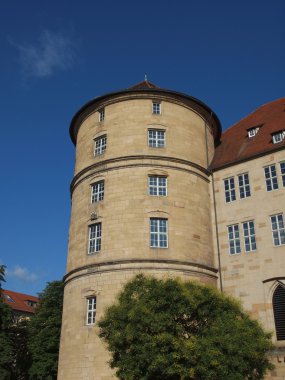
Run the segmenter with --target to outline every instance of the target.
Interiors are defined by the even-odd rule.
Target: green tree
[[[10,328],[12,324],[12,313],[10,308],[3,301],[1,287],[1,282],[5,282],[5,266],[1,264],[0,269],[0,379],[7,380],[11,379],[14,361],[13,354],[13,346],[11,336]]]
[[[118,378],[126,380],[188,380],[192,379],[215,380],[225,379],[230,380],[255,380],[262,379],[267,369],[272,368],[266,354],[272,347],[270,334],[265,333],[259,324],[251,319],[241,308],[238,302],[224,295],[212,288],[189,282],[184,283],[173,279],[161,280],[140,275],[127,284],[119,296],[117,303],[106,310],[104,317],[99,321],[100,335],[106,342],[112,357],[110,364],[112,368],[116,368]]]
[[[28,331],[29,319],[25,318],[21,318],[15,322],[10,328],[10,335],[12,340],[13,346],[13,359],[14,363],[12,380],[30,380],[29,373],[29,369],[31,365],[31,357],[30,353],[28,349]]]
[[[29,371],[31,380],[37,380],[41,379],[50,380],[56,379],[57,375],[58,359],[60,334],[62,313],[63,297],[63,281],[54,281],[49,283],[48,283],[46,288],[39,296],[40,300],[34,316],[29,323],[29,333],[28,346],[31,354],[32,364]]]

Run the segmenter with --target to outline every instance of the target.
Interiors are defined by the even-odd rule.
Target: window
[[[90,254],[100,251],[101,247],[101,232],[102,228],[101,227],[101,223],[97,223],[90,226],[89,227],[89,244],[88,253]]]
[[[246,173],[244,174],[238,175],[238,179],[240,198],[242,199],[251,196],[249,180],[249,176],[248,173]]]
[[[107,140],[107,136],[105,135],[95,139],[95,145],[94,154],[95,156],[100,155],[104,153],[106,149]]]
[[[280,164],[280,168],[282,181],[283,187],[285,187],[285,162],[281,162]]]
[[[279,131],[279,132],[272,134],[272,139],[274,144],[275,144],[279,143],[283,141],[285,137],[285,131]]]
[[[271,216],[271,223],[273,240],[274,246],[278,246],[283,245],[285,244],[285,234],[284,223],[283,214],[279,214]]]
[[[165,131],[163,130],[150,129],[152,130],[148,130],[148,143],[149,147],[160,148],[165,147]]]
[[[227,204],[228,203],[236,200],[235,185],[234,181],[234,177],[232,177],[230,178],[224,180],[225,198]]]
[[[95,203],[100,201],[103,200],[104,196],[104,181],[100,181],[91,185],[91,203]]]
[[[285,340],[285,285],[281,284],[276,287],[276,288],[273,295],[273,300],[272,300],[274,316],[275,325],[277,340]]]
[[[168,246],[168,219],[152,218],[150,220],[150,247],[163,248],[167,248]]]
[[[8,294],[2,293],[4,298],[8,301],[11,302],[15,302]]]
[[[156,102],[155,101],[152,105],[152,110],[153,114],[157,115],[160,114],[161,114],[161,104]]]
[[[245,252],[255,251],[256,249],[256,240],[255,233],[254,222],[252,221],[248,221],[243,223],[243,231],[245,248]]]
[[[255,128],[251,128],[247,130],[248,134],[248,137],[251,138],[255,136],[258,132],[259,131],[259,127],[253,127]]]
[[[87,299],[87,313],[86,324],[88,325],[92,325],[95,323],[96,311],[96,297],[92,297]]]
[[[264,167],[264,171],[265,175],[266,185],[267,191],[270,191],[278,189],[278,182],[276,168],[275,164],[271,165],[266,167]]]
[[[241,252],[240,241],[239,227],[238,224],[236,224],[234,225],[228,226],[228,232],[229,248],[229,252],[231,255],[236,254]]]
[[[149,195],[156,196],[166,196],[167,194],[167,179],[166,177],[158,176],[149,176]]]
[[[104,121],[105,117],[105,109],[103,108],[98,111],[99,113],[99,122],[100,122]]]
[[[25,301],[28,306],[35,308],[37,306],[37,302],[35,301],[29,300],[27,300]]]

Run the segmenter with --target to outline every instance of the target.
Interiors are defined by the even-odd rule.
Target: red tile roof
[[[26,301],[30,301],[38,303],[39,302],[39,298],[34,296],[24,294],[8,290],[6,290],[2,289],[1,291],[4,302],[8,305],[14,310],[23,312],[24,313],[34,313],[35,311],[34,307],[28,305]],[[9,302],[9,296],[12,301],[10,300]],[[4,296],[6,295],[7,297]]]
[[[212,169],[214,170],[256,157],[273,151],[285,148],[285,140],[277,144],[273,144],[272,139],[272,133],[285,130],[285,97],[264,105],[225,131],[221,137],[221,143],[217,146],[212,164]],[[258,133],[253,137],[249,138],[247,130],[256,127],[260,127]]]
[[[146,88],[155,89],[159,89],[159,87],[152,83],[147,80],[145,80],[141,82],[137,84],[136,84],[133,86],[129,87],[130,90],[141,89],[148,89]]]

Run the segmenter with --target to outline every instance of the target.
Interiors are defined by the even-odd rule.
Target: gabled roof
[[[147,79],[134,85],[128,88],[132,90],[139,89],[146,89],[150,88],[151,89],[159,89],[159,87],[154,84],[150,82]]]
[[[13,310],[18,311],[25,313],[32,313],[32,315],[35,311],[34,307],[28,305],[26,301],[31,301],[37,303],[39,302],[39,298],[34,296],[20,293],[8,290],[6,290],[2,289],[1,292],[3,301],[13,309]]]
[[[273,144],[272,139],[272,135],[275,133],[285,129],[285,97],[264,105],[225,131],[221,137],[221,142],[216,149],[214,158],[211,166],[213,170],[218,170],[218,169],[251,159],[258,156],[266,154],[272,151],[280,150],[285,148],[285,140],[277,144]],[[259,127],[258,133],[254,137],[248,138],[248,130]]]

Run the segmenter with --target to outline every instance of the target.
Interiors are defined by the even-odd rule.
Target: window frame
[[[102,239],[102,223],[100,222],[96,223],[94,223],[88,226],[88,255],[92,255],[97,253],[101,251]],[[94,230],[93,231],[93,226],[96,229]],[[94,235],[95,233],[95,237]]]
[[[236,191],[235,180],[234,176],[226,178],[222,181],[224,181],[224,189],[225,203],[230,203],[236,201]],[[230,181],[232,180],[233,182],[231,183]],[[228,185],[228,190],[227,187],[227,183]],[[233,185],[233,186],[230,185],[234,184]],[[234,196],[234,200],[233,198]]]
[[[99,115],[98,120],[99,118],[99,122],[103,122],[105,119],[105,108],[102,108],[98,110]]]
[[[273,144],[277,144],[282,142],[284,140],[285,136],[285,131],[279,131],[272,134],[272,140]]]
[[[161,115],[161,102],[155,101],[153,101],[152,104],[152,114],[155,115]]]
[[[284,246],[285,244],[285,234],[284,217],[283,213],[279,213],[270,216],[271,228],[273,242],[273,246],[276,247]],[[278,220],[278,217],[281,217],[281,221]],[[276,226],[276,228],[272,228],[274,227],[274,222]],[[283,227],[280,226],[281,222],[283,226]],[[276,238],[278,243],[276,245]],[[275,221],[273,221],[273,218],[275,218]]]
[[[278,176],[276,166],[276,164],[271,164],[264,167],[264,171],[265,183],[267,192],[278,190],[279,186],[278,181]],[[273,176],[272,174],[273,170],[275,171],[275,175]],[[266,173],[266,171],[268,168],[268,173]],[[267,178],[267,174],[269,175]],[[275,169],[272,169],[273,168]]]
[[[159,196],[163,197],[168,195],[168,185],[167,176],[157,175],[149,175],[148,178],[148,194],[151,196]],[[165,180],[165,183],[163,184],[160,183],[161,180]],[[151,183],[152,179],[156,181],[156,183]]]
[[[239,195],[240,199],[245,199],[251,196],[251,192],[249,178],[249,173],[247,172],[245,173],[239,174],[237,175],[238,179],[238,181]],[[245,182],[247,181],[248,183]],[[244,194],[243,196],[241,195]]]
[[[283,187],[285,187],[285,161],[283,161],[279,163],[280,167],[281,179]]]
[[[96,296],[92,296],[87,298],[87,302],[86,319],[86,325],[89,326],[94,325],[96,322],[96,318],[97,302],[97,298]]]
[[[157,149],[165,148],[166,146],[166,131],[163,129],[149,128],[148,131],[148,147]],[[163,134],[163,138],[158,136],[161,132]],[[155,133],[155,136],[150,136],[151,133]],[[159,142],[163,141],[163,145]]]
[[[248,221],[242,222],[243,234],[244,241],[244,245],[245,253],[252,252],[256,251],[257,249],[256,238],[256,234],[255,229],[254,220],[250,220]],[[247,246],[249,246],[249,249],[247,249]],[[244,227],[247,226],[247,229]],[[251,223],[251,227],[250,225]]]
[[[261,127],[252,127],[254,128],[250,128],[246,131],[248,132],[248,137],[251,138],[252,138],[256,136],[260,128]]]
[[[239,229],[239,225],[238,223],[236,224],[229,225],[227,226],[228,234],[229,252],[229,253],[231,256],[239,254],[241,254],[241,238]],[[236,238],[235,233],[236,231],[238,232],[238,236]],[[230,234],[233,233],[233,237],[231,239]],[[234,248],[234,252],[231,252],[231,249]],[[238,228],[234,232],[236,226]],[[232,227],[233,231],[229,231]],[[237,248],[237,247],[239,247],[239,252]],[[233,245],[230,243],[233,242]],[[237,243],[238,241],[238,245]]]
[[[94,157],[96,157],[104,154],[106,150],[107,146],[107,135],[105,134],[94,139]],[[98,145],[97,147],[97,143],[99,143]]]
[[[90,185],[91,189],[91,204],[97,203],[104,200],[105,182],[104,180],[100,180],[95,182]],[[94,188],[98,186],[98,189]]]
[[[169,247],[168,236],[168,220],[167,218],[163,218],[151,217],[149,222],[150,226],[150,248],[161,249],[166,249]],[[155,227],[156,231],[153,230],[153,227]],[[165,231],[162,231],[163,228],[165,228]],[[166,244],[165,245],[162,243],[166,242]],[[154,242],[158,244],[156,244],[152,243]],[[156,223],[156,228],[155,226]]]

